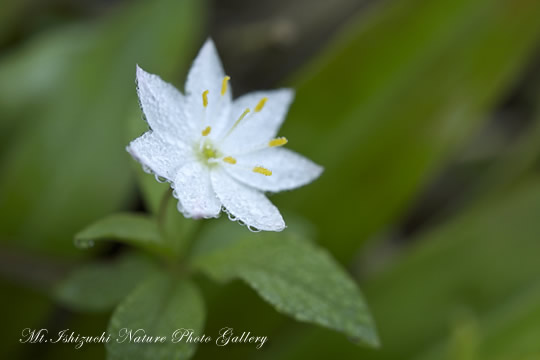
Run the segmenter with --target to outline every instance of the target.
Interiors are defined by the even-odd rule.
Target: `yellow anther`
[[[206,136],[210,134],[211,130],[211,128],[212,127],[208,126],[202,131],[202,136]]]
[[[205,107],[207,107],[208,103],[208,96],[209,90],[205,90],[202,94],[202,99],[204,108]]]
[[[271,176],[273,172],[263,167],[257,166],[253,168],[253,172],[262,174],[263,175],[267,176]]]
[[[230,79],[230,77],[229,76],[225,76],[222,81],[221,93],[222,97],[227,92],[228,82]]]
[[[283,146],[283,145],[287,144],[288,140],[284,137],[280,137],[280,138],[273,139],[269,141],[268,146],[271,147]]]
[[[224,157],[222,160],[227,163],[232,164],[233,164],[233,165],[237,163],[236,159],[230,156],[226,156],[228,157]]]
[[[267,97],[263,97],[256,106],[254,110],[256,112],[260,112],[263,108],[268,99]]]

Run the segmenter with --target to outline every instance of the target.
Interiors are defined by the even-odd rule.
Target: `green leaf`
[[[119,339],[114,339],[107,344],[108,360],[178,360],[187,359],[193,355],[196,349],[196,343],[189,343],[185,341],[173,343],[171,337],[175,329],[193,329],[195,336],[202,334],[204,324],[205,314],[203,299],[197,288],[192,283],[185,279],[174,279],[163,273],[159,273],[150,278],[134,290],[116,309],[109,323],[108,333]],[[148,336],[167,336],[165,343],[150,344],[146,343],[138,343],[127,340],[120,342],[123,328],[134,330],[143,329]]]
[[[518,292],[498,307],[481,318],[464,324],[455,330],[463,334],[458,334],[463,337],[459,342],[455,341],[455,333],[434,346],[419,357],[414,358],[420,360],[455,359],[493,360],[536,359],[540,358],[540,344],[536,336],[540,331],[540,286],[537,284]],[[470,347],[472,343],[473,351],[467,358],[462,352],[464,345]]]
[[[0,212],[7,215],[2,217],[3,241],[56,253],[74,253],[69,240],[77,230],[89,222],[125,207],[135,188],[134,177],[130,169],[132,160],[126,152],[128,124],[134,109],[138,108],[135,87],[135,63],[170,81],[174,71],[183,72],[193,54],[190,50],[197,45],[204,2],[192,0],[158,0],[130,2],[100,21],[73,27],[66,27],[41,35],[22,49],[14,52],[2,63],[11,68],[0,72],[0,93],[8,93],[10,99],[19,94],[21,98],[12,100],[18,107],[16,111],[10,110],[11,99],[5,109],[0,109],[2,129],[15,129],[0,159],[2,171],[11,175],[0,178]],[[12,95],[9,84],[17,84]],[[49,51],[47,44],[53,44],[55,48]]]
[[[168,197],[159,216],[160,225],[163,236],[165,240],[173,250],[174,254],[178,257],[186,254],[189,249],[190,244],[196,230],[201,226],[203,221],[185,218],[182,213],[180,213],[177,207],[178,203],[177,199],[173,197],[171,191],[168,191],[164,194]]]
[[[54,297],[63,304],[75,310],[93,312],[106,311],[110,310],[115,306],[125,297],[143,280],[149,275],[154,268],[152,264],[146,259],[131,253],[111,262],[92,263],[84,265],[73,272],[54,289]]]
[[[120,213],[111,215],[92,224],[76,234],[75,239],[77,246],[84,248],[93,245],[95,241],[108,240],[117,240],[136,247],[161,255],[168,255],[171,251],[170,247],[163,239],[160,233],[157,222],[154,218],[143,214],[127,213]]]
[[[486,320],[484,325],[485,329],[484,341],[480,344],[481,360],[488,360],[495,359],[498,360],[512,360],[516,359],[531,360],[540,358],[540,343],[537,336],[540,332],[540,286],[537,284],[517,295],[494,313]]]
[[[384,346],[376,354],[349,345],[325,332],[314,329],[298,333],[294,338],[287,336],[288,349],[280,349],[280,359],[295,359],[299,358],[326,359],[339,351],[344,359],[366,358],[383,360],[415,358],[435,341],[439,341],[447,334],[452,314],[457,310],[466,308],[480,319],[487,317],[510,299],[532,287],[536,288],[540,277],[540,268],[538,264],[540,223],[537,218],[540,213],[540,180],[537,176],[506,193],[500,194],[460,214],[455,218],[416,239],[416,245],[395,261],[393,265],[365,282],[364,288],[370,299],[373,315],[377,320]],[[276,353],[268,353],[268,359],[274,358]],[[313,344],[325,343],[314,349]],[[274,341],[286,341],[280,337]]]
[[[278,311],[291,316],[300,321],[318,324],[344,333],[354,339],[372,346],[378,346],[378,340],[374,324],[366,304],[356,284],[326,251],[303,239],[295,233],[286,232],[280,233],[263,233],[253,234],[233,223],[221,222],[214,226],[199,239],[192,255],[193,267],[205,273],[217,281],[228,281],[235,278],[240,278],[250,285],[263,298],[275,307]]]
[[[321,229],[321,242],[342,260],[349,260],[363,241],[397,218],[407,207],[412,198],[434,173],[441,169],[447,159],[478,127],[488,111],[503,95],[527,62],[537,45],[540,31],[540,2],[528,0],[408,0],[389,4],[381,3],[380,7],[347,27],[341,36],[296,79],[297,97],[281,132],[287,136],[290,145],[326,167],[322,177],[305,188],[277,197],[280,203],[288,205],[306,216]]]

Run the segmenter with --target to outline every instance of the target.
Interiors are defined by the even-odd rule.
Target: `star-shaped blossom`
[[[265,197],[265,192],[276,192],[292,189],[309,183],[321,174],[322,168],[306,158],[283,147],[288,141],[285,137],[276,137],[295,93],[289,89],[253,92],[232,101],[229,79],[225,74],[213,42],[209,39],[203,46],[190,69],[185,86],[185,95],[156,75],[149,74],[137,66],[137,87],[140,103],[150,130],[130,143],[127,150],[146,170],[171,183],[173,194],[178,200],[178,209],[187,218],[208,218],[217,217],[223,208],[232,220],[239,220],[253,230],[280,231],[286,227],[279,210]]]

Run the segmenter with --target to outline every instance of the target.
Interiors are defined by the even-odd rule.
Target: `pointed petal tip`
[[[127,153],[136,161],[140,163],[143,167],[143,169],[146,165],[143,160],[141,156],[134,145],[135,139],[127,145],[125,149],[126,149]]]
[[[208,54],[216,54],[217,56],[217,49],[215,44],[213,40],[210,37],[206,39],[202,45],[199,51],[199,56],[202,54],[206,54],[208,57]]]
[[[126,145],[125,149],[132,157],[136,158],[136,151],[133,145],[134,145],[135,141],[140,138],[137,138],[133,140],[127,145]]]
[[[278,95],[279,98],[281,98],[284,105],[287,109],[287,113],[289,108],[294,101],[296,95],[296,91],[294,89],[290,88],[278,88],[280,89],[273,90],[271,91],[275,91]]]
[[[273,224],[267,226],[263,228],[256,228],[260,231],[283,232],[282,231],[286,229],[287,227],[283,218],[280,213],[280,219]],[[249,224],[247,224],[248,226],[249,228]]]
[[[277,90],[283,91],[284,94],[289,97],[291,102],[293,101],[296,95],[296,93],[295,89],[291,88],[282,88]]]
[[[317,173],[314,179],[314,180],[321,176],[322,174],[325,170],[325,168],[321,165],[315,163],[317,171]]]
[[[214,46],[215,48],[215,44],[212,38],[211,37],[207,37],[207,39],[205,41],[203,46],[208,44],[208,46]]]
[[[278,232],[280,232],[286,229],[287,227],[284,221],[282,221],[280,225],[273,231]]]
[[[263,231],[270,232],[281,232],[287,228],[284,221],[282,221],[282,222],[274,224],[274,225],[266,227],[257,227],[246,223],[248,229],[253,232],[259,232]]]
[[[144,81],[145,77],[147,77],[148,73],[144,70],[137,64],[136,65],[136,83],[138,84],[143,81]]]
[[[284,88],[282,89],[290,93],[290,95],[294,97],[296,93],[296,90],[292,88]]]
[[[153,75],[149,73],[140,66],[137,63],[136,66],[136,72],[137,78],[148,76]]]

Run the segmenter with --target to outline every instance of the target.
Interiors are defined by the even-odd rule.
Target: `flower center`
[[[199,159],[208,166],[215,166],[220,160],[229,165],[237,165],[237,159],[231,156],[223,156],[214,146],[208,137],[212,130],[211,126],[207,125],[201,132],[202,138],[196,147],[195,151]],[[246,108],[240,116],[224,136],[218,141],[222,141],[230,135],[240,123],[249,115],[253,113],[258,113],[262,111],[269,98],[263,97],[257,104],[252,112],[250,108]],[[277,147],[285,145],[288,142],[286,138],[282,137],[270,140],[259,148],[255,148],[251,151],[261,150],[268,147]],[[206,122],[206,110],[209,104],[209,90],[202,91],[202,103],[204,110],[202,118],[203,126]],[[261,166],[253,166],[250,171],[267,176],[271,176],[273,171]],[[222,81],[221,96],[225,95],[227,91],[227,86],[230,76],[225,76]]]
[[[197,153],[200,160],[208,165],[212,165],[216,163],[218,159],[222,157],[221,154],[208,139],[204,139],[198,146],[197,144],[197,149],[196,154]]]
[[[209,145],[207,145],[203,147],[203,151],[202,152],[204,157],[208,160],[212,158],[216,158],[217,156],[217,151]]]

